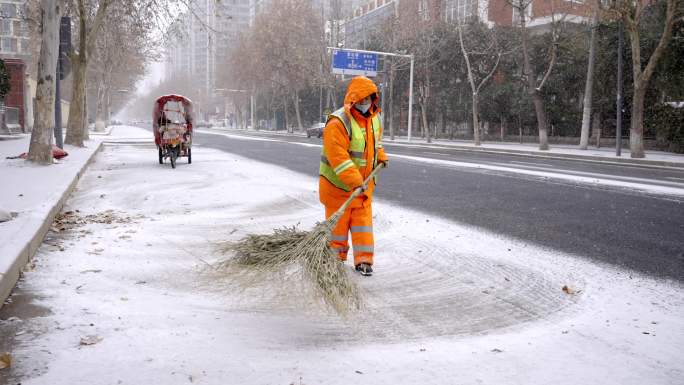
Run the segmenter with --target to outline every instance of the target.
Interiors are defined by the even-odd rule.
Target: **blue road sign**
[[[362,75],[370,77],[377,77],[378,55],[374,53],[366,53],[356,52],[339,49],[332,50],[332,72],[336,74],[353,75]]]

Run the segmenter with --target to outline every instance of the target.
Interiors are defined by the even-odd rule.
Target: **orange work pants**
[[[346,261],[349,248],[348,237],[349,233],[351,233],[354,255],[354,265],[361,263],[373,264],[374,246],[372,223],[372,213],[371,204],[364,207],[351,207],[347,208],[334,229],[332,231],[332,237],[330,247],[337,252],[340,260]],[[329,218],[336,211],[336,207],[325,206],[326,218]]]

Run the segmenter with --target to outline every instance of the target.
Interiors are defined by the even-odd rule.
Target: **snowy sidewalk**
[[[115,138],[151,139],[150,134],[134,128],[116,126],[107,128],[106,132],[90,132],[91,140],[87,141],[84,148],[80,148],[66,145],[65,149],[70,155],[56,162],[51,166],[42,166],[29,163],[22,159],[6,159],[28,151],[31,135],[18,135],[6,136],[0,142],[0,179],[4,185],[0,189],[0,209],[12,213],[15,219],[0,224],[0,304],[7,297],[15,284],[22,268],[40,245],[45,234],[66,198],[71,192],[93,156],[101,147],[101,142]],[[116,136],[111,136],[112,130],[116,131]]]
[[[273,228],[296,225],[308,230],[324,214],[317,197],[317,178],[209,148],[194,147],[192,165],[181,162],[175,170],[158,164],[154,145],[140,145],[150,132],[125,128],[112,131],[120,143],[103,147],[66,203],[62,230],[49,232],[0,319],[0,351],[7,350],[13,357],[12,368],[0,371],[0,380],[27,385],[51,384],[349,384],[599,384],[606,385],[679,384],[684,373],[681,354],[684,343],[684,287],[678,282],[656,280],[593,262],[578,255],[569,255],[379,201],[374,202],[374,226],[376,238],[376,273],[371,279],[354,275],[367,302],[363,312],[344,320],[315,303],[303,284],[284,284],[266,277],[246,289],[236,284],[236,277],[216,268],[226,257],[217,252],[217,242],[234,241],[250,233],[271,233]]]
[[[91,158],[99,150],[102,139],[95,137],[86,142],[84,149],[67,145],[63,148],[70,154],[49,167],[30,163],[22,159],[5,159],[28,151],[31,135],[22,135],[17,139],[0,141],[0,175],[3,185],[0,189],[0,208],[13,214],[14,219],[0,224],[0,301],[4,301],[16,282],[23,267],[40,245],[54,218],[61,208],[64,201],[72,191]]]

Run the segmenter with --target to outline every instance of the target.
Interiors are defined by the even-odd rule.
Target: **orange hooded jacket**
[[[375,156],[375,141],[371,125],[371,119],[381,111],[377,104],[379,97],[373,98],[369,116],[365,117],[352,106],[356,103],[371,95],[375,94],[379,96],[377,87],[372,80],[362,76],[358,76],[352,79],[348,87],[344,102],[345,113],[352,118],[362,127],[366,128],[366,147],[363,155],[367,161],[367,166],[361,168],[351,167],[338,175],[342,182],[354,189],[361,186],[364,180],[373,171],[373,160]],[[350,139],[342,122],[337,117],[329,120],[324,129],[323,136],[323,146],[329,162],[333,168],[350,159],[349,149]],[[338,207],[352,194],[339,188],[330,183],[325,177],[319,176],[319,199],[325,206]],[[365,206],[370,204],[375,185],[371,179],[365,192],[352,202],[351,207],[358,207]],[[387,157],[382,147],[378,152],[378,162],[386,161]],[[382,130],[379,135],[382,137]]]

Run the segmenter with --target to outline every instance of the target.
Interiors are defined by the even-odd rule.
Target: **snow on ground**
[[[684,289],[679,282],[660,281],[540,247],[379,201],[375,203],[376,274],[370,278],[354,276],[367,299],[363,313],[344,320],[318,305],[302,287],[268,280],[243,290],[233,277],[209,267],[226,258],[215,250],[216,242],[236,240],[249,233],[268,233],[277,227],[298,224],[307,230],[322,216],[315,178],[214,150],[195,146],[192,166],[180,160],[177,169],[158,164],[155,146],[134,144],[134,138],[146,138],[150,134],[123,128],[114,133],[126,138],[100,152],[64,209],[82,225],[49,234],[4,312],[22,308],[24,312],[0,323],[0,335],[11,336],[12,369],[0,373],[9,383],[36,384],[351,384],[680,384],[684,376]]]
[[[98,147],[101,139],[95,138],[86,142],[84,148],[79,148],[67,145],[63,148],[70,154],[61,160],[55,160],[55,164],[48,166],[39,165],[20,159],[5,159],[9,157],[15,157],[29,150],[30,136],[25,135],[19,139],[7,140],[0,140],[0,184],[0,209],[13,213],[14,219],[7,222],[0,223],[0,276],[9,271],[18,252],[28,244],[33,236],[42,225],[46,217],[60,199],[63,193],[72,182],[76,175]]]

